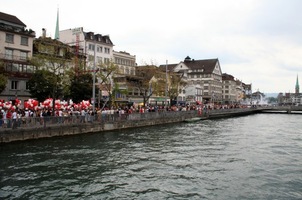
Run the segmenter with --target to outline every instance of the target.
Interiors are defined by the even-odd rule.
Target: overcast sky
[[[218,58],[221,66],[222,72],[230,74],[248,84],[252,83],[253,92],[258,90],[265,93],[294,92],[297,74],[301,80],[300,93],[302,89],[302,0],[177,0],[100,0],[81,1],[73,0],[57,0],[53,1],[45,0],[1,0],[1,12],[17,16],[29,28],[34,29],[38,38],[42,33],[42,28],[46,28],[48,36],[54,37],[57,12],[59,7],[59,26],[61,30],[79,27],[83,27],[86,32],[90,31],[101,34],[108,34],[114,44],[114,51],[126,51],[136,56],[138,65],[147,63],[156,65],[165,64],[167,59],[169,64],[178,63],[188,56],[195,60],[204,59]]]

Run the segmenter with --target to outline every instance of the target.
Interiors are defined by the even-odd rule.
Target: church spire
[[[58,40],[59,38],[59,9],[58,7],[57,14],[56,27],[55,34],[55,38],[53,38]]]
[[[299,85],[298,74],[297,76],[295,88],[295,93],[298,94],[299,92]]]

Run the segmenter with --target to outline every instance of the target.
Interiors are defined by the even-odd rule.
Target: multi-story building
[[[127,84],[127,79],[131,76],[135,76],[136,74],[136,56],[124,51],[113,51],[113,61],[116,66],[117,64],[117,70],[115,74],[114,75],[114,80],[116,84],[118,84],[120,90],[126,91],[127,90],[130,94],[133,88],[129,88],[129,84]],[[116,97],[115,96],[116,101],[127,102],[129,101],[129,98],[127,94],[121,92],[117,92]]]
[[[135,75],[136,57],[135,55],[130,55],[130,53],[123,51],[118,51],[120,52],[114,51],[113,52],[113,61],[118,67],[119,68],[117,74],[122,75]]]
[[[0,61],[3,63],[5,72],[8,76],[8,80],[6,88],[0,95],[0,99],[7,101],[12,101],[16,99],[24,100],[29,98],[30,96],[27,86],[27,82],[31,75],[36,69],[30,64],[29,60],[32,56],[33,52],[33,41],[35,37],[35,32],[30,29],[26,29],[26,25],[19,19],[15,16],[8,14],[0,12]]]
[[[87,57],[87,58],[86,70],[92,70],[99,65],[105,63],[105,64],[111,62],[113,59],[113,46],[114,46],[109,36],[110,35],[106,35],[96,34],[93,32],[84,32],[82,27],[79,28],[63,30],[59,32],[59,40],[64,43],[75,47],[83,50]]]
[[[232,104],[237,102],[237,92],[236,88],[237,86],[235,78],[231,75],[226,73],[223,73],[222,76],[222,80],[223,84],[222,89],[222,100],[224,104]]]
[[[189,96],[190,99],[192,95],[186,94],[187,91],[191,91],[193,85],[196,89],[195,101],[201,100],[205,103],[222,103],[222,74],[220,64],[218,59],[195,60],[187,56],[184,61],[182,61],[178,64],[170,65],[172,71],[176,72],[180,70],[181,73],[185,73],[185,78],[187,82],[187,86],[183,89],[179,95],[180,99],[181,98],[185,97],[187,101]],[[165,65],[161,65],[160,67],[165,67]],[[175,66],[173,70],[171,66]],[[200,92],[196,91],[200,89]]]

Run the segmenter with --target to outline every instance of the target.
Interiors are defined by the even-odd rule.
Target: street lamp
[[[94,57],[93,72],[93,79],[92,94],[92,103],[93,113],[95,113],[95,75],[96,71],[95,73],[96,65],[96,43],[94,39]]]
[[[165,105],[165,107],[166,109],[167,97],[168,84],[167,86],[168,82],[167,68],[168,60],[166,60],[166,66],[165,71],[166,75],[166,79],[165,92],[165,103],[164,101]]]

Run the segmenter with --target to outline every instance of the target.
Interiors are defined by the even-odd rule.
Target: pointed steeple
[[[298,74],[297,76],[295,88],[295,93],[298,94],[299,92],[299,85]]]
[[[59,38],[59,9],[58,7],[57,14],[56,27],[55,34],[55,38],[53,38],[58,40]]]

